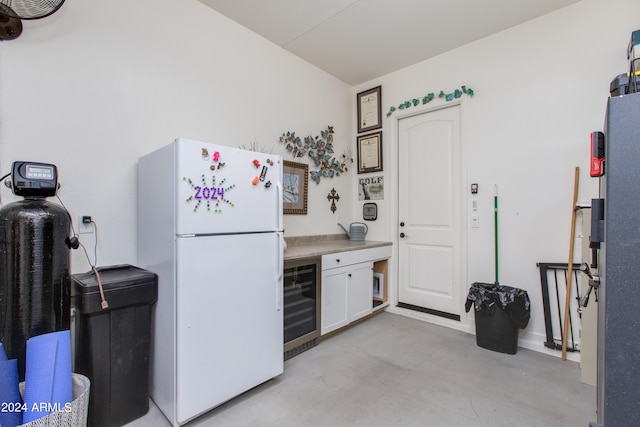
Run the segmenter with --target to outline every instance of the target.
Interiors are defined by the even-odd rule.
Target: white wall
[[[0,43],[0,175],[8,173],[13,160],[30,160],[57,164],[62,188],[58,193],[76,221],[77,215],[90,214],[99,226],[98,265],[125,263],[136,264],[136,166],[138,157],[181,136],[236,147],[255,143],[268,152],[282,154],[285,159],[293,160],[277,139],[285,131],[295,131],[301,136],[316,135],[328,125],[334,125],[336,153],[341,154],[351,141],[353,97],[350,87],[226,18],[197,1],[158,0],[114,1],[83,0],[66,3],[55,15],[38,21],[23,21],[24,31],[18,39]],[[343,198],[337,214],[350,215],[353,172],[343,177],[323,180],[322,184],[309,183],[309,216],[285,216],[285,236],[338,233],[326,196],[333,186]],[[80,251],[73,251],[72,272],[88,271],[89,265]],[[4,204],[17,199],[3,185],[0,191]],[[93,239],[80,235],[92,254]]]
[[[476,92],[472,99],[463,94],[463,137],[468,165],[466,188],[472,183],[479,183],[480,229],[468,229],[468,276],[461,296],[465,299],[470,282],[494,282],[493,227],[493,185],[499,186],[499,239],[500,283],[528,290],[532,303],[532,320],[520,338],[521,344],[540,350],[545,339],[538,262],[568,262],[574,168],[580,166],[579,202],[588,202],[597,195],[597,180],[589,177],[589,133],[602,128],[610,81],[617,75],[628,71],[626,50],[632,31],[640,28],[640,2],[633,0],[584,0],[568,7],[354,88],[353,94],[382,84],[384,116],[391,106],[433,92],[450,91],[465,84]],[[370,238],[396,240],[392,186],[396,170],[396,165],[385,163],[385,200],[377,205],[383,213],[378,221],[370,225]],[[384,159],[395,159],[396,138],[390,131],[398,111],[384,122]],[[463,316],[462,329],[473,330],[473,315]],[[574,261],[580,262],[580,242],[577,238]],[[465,215],[469,215],[471,196],[467,190]],[[354,212],[360,212],[362,202],[356,202]],[[441,105],[445,101],[435,101],[426,107]]]
[[[631,31],[640,28],[640,3],[635,0],[585,0],[561,10],[356,87],[350,87],[230,21],[195,0],[138,0],[134,2],[86,0],[66,3],[58,13],[43,20],[23,22],[24,32],[18,39],[0,43],[0,175],[7,173],[13,160],[30,160],[55,163],[59,167],[62,199],[74,216],[90,213],[99,226],[98,264],[136,263],[136,158],[181,136],[232,146],[253,144],[291,159],[277,139],[283,131],[292,130],[303,136],[333,124],[338,155],[349,145],[355,151],[355,93],[382,84],[383,114],[394,104],[434,91],[451,90],[464,84],[476,90],[473,99],[463,99],[463,135],[468,165],[466,185],[480,183],[480,229],[468,229],[468,282],[493,280],[492,187],[497,184],[500,190],[500,282],[528,290],[532,300],[532,320],[520,342],[535,348],[540,347],[544,330],[536,262],[567,262],[574,167],[581,166],[580,201],[587,202],[597,194],[596,181],[588,177],[588,136],[591,131],[601,129],[610,79],[627,70],[625,52]],[[345,223],[361,219],[362,202],[357,202],[357,175],[354,168],[345,176],[310,184],[309,216],[285,216],[286,236],[338,233],[337,216]],[[379,221],[369,223],[369,239],[397,240],[392,199],[395,171],[394,138],[389,132],[391,117],[383,122],[385,200],[379,201]],[[331,214],[326,196],[334,186],[341,197],[336,214]],[[83,255],[74,251],[72,272],[87,271],[89,266]],[[16,199],[4,186],[0,190],[4,204]],[[472,328],[471,315],[463,317],[463,327]]]

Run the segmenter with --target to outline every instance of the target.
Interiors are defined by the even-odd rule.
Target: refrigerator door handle
[[[282,242],[284,238],[283,233],[277,233],[278,239],[277,261],[278,269],[276,291],[276,310],[279,311],[282,309],[283,289],[283,246]]]
[[[276,212],[278,220],[278,230],[283,230],[283,199],[282,184],[283,183],[279,182],[276,186],[277,192],[277,201],[276,208],[277,212]]]

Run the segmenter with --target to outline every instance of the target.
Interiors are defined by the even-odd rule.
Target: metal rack
[[[574,322],[570,311],[568,319],[563,319],[563,312],[560,302],[565,300],[566,295],[568,267],[568,263],[537,263],[540,273],[544,315],[546,336],[545,347],[557,350],[562,350],[563,328],[564,322],[568,320],[569,324],[567,343],[567,351],[572,352],[578,352],[579,348],[574,339]],[[578,284],[578,273],[582,264],[574,264],[572,265],[573,271],[573,279],[574,283]],[[560,335],[559,339],[554,336],[554,325],[559,326]],[[579,286],[574,286],[576,294],[576,300],[580,302],[580,291]],[[552,308],[552,301],[555,296],[555,304],[557,315]]]

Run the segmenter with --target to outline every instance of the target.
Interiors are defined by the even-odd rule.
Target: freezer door
[[[280,233],[264,233],[255,235],[248,234],[181,238],[177,241],[178,276],[176,297],[177,301],[177,419],[181,424],[278,375],[283,372],[283,329],[282,288],[283,260]]]
[[[272,155],[184,139],[179,139],[174,142],[176,155],[176,196],[176,231],[178,235],[254,232],[282,230],[282,158],[277,155]]]

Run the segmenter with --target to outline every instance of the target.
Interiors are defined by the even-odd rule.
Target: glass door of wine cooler
[[[314,257],[297,260],[285,261],[284,270],[284,356],[285,360],[290,358],[316,345],[320,332],[319,328],[320,322],[320,257]]]

